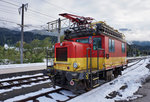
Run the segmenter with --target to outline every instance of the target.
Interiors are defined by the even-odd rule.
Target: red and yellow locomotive
[[[103,22],[101,22],[91,23],[92,18],[88,17],[83,17],[67,14],[65,13],[60,15],[69,19],[77,25],[65,31],[65,41],[61,43],[56,43],[55,46],[55,54],[54,65],[49,67],[48,65],[47,70],[46,72],[52,81],[53,84],[61,87],[69,89],[73,91],[79,91],[88,90],[95,87],[99,86],[101,84],[102,80],[110,80],[119,75],[121,75],[121,71],[123,70],[123,67],[127,65],[126,60],[126,42],[122,33],[120,33],[116,30],[115,30]]]

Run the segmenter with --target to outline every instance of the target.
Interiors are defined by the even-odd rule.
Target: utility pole
[[[59,17],[58,22],[58,43],[60,43],[60,39],[61,27],[61,21]]]
[[[20,62],[22,65],[23,61],[23,42],[24,28],[24,10],[28,11],[27,10],[28,4],[22,4],[22,5],[18,10],[20,15],[20,11],[22,13],[21,24],[21,38],[20,51]]]

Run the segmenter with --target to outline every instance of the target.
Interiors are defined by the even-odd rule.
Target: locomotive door
[[[92,65],[93,68],[98,68],[98,69],[102,68],[101,65],[102,65],[102,61],[103,59],[102,58],[104,50],[102,50],[102,38],[100,37],[93,37],[92,50],[92,57],[93,59],[92,60],[93,64],[92,62],[93,67]],[[97,64],[98,64],[98,65],[97,66]]]

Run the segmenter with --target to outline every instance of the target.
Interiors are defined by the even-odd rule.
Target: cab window
[[[85,43],[89,43],[89,39],[77,39],[76,42]]]
[[[102,48],[101,38],[93,38],[93,50],[97,50],[97,48]]]
[[[122,43],[122,52],[125,53],[125,45],[126,44]]]
[[[109,39],[109,52],[115,52],[115,41],[111,39]]]

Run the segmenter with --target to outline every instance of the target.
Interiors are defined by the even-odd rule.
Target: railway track
[[[128,72],[123,73],[122,75],[126,74],[130,71],[134,70],[138,68],[145,62],[146,58],[144,58],[137,61],[137,62],[127,67],[128,68],[129,68],[141,62],[142,60],[143,62],[136,67],[127,71]]]
[[[12,79],[8,80],[0,81],[0,89],[7,89],[15,86],[19,86],[28,84],[35,83],[42,81],[45,81],[49,79],[49,77],[42,75],[39,75],[35,76],[27,77],[14,79],[10,80]]]
[[[144,59],[141,59],[143,58],[132,61],[128,62],[131,63],[136,61],[138,62],[134,63],[130,65],[125,68],[123,69],[125,69],[137,64],[138,63],[142,60]],[[137,61],[137,60],[138,60],[139,61]]]
[[[19,100],[15,101],[16,102],[25,102],[29,101],[36,102],[41,102],[37,99],[44,96],[47,98],[52,99],[58,102],[65,102],[70,100],[80,95],[78,94],[79,95],[75,95],[75,94],[71,96],[72,95],[66,95],[61,92],[62,91],[66,89],[63,88],[57,88],[59,89],[49,91],[44,93],[42,93],[29,97]],[[49,94],[53,94],[53,93],[61,95],[66,97],[68,98],[64,100],[63,98],[63,100],[55,99]],[[67,89],[67,91],[68,91],[68,90]]]

